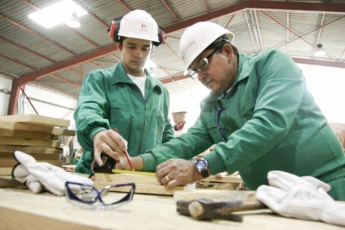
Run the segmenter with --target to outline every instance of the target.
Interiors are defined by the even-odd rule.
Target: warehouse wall
[[[0,116],[7,115],[8,111],[9,102],[10,98],[10,94],[12,86],[12,80],[6,78],[0,75]]]

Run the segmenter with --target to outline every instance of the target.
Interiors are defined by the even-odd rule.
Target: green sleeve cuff
[[[213,175],[226,171],[226,168],[221,157],[218,155],[214,153],[216,152],[212,152],[207,154],[203,157],[207,160],[208,164],[208,167],[211,173],[211,175]]]
[[[108,130],[103,127],[98,127],[93,129],[92,129],[90,133],[89,132],[89,137],[92,143],[93,143],[93,139],[96,134],[101,131],[105,131]]]
[[[152,154],[148,153],[146,153],[139,156],[142,158],[143,162],[143,167],[142,171],[149,172],[154,172],[156,171],[157,163]]]

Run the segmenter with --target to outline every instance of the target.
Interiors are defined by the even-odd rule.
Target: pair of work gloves
[[[15,151],[13,155],[18,162],[18,164],[13,167],[12,174],[12,178],[20,182],[25,184],[32,192],[36,193],[40,193],[45,189],[54,194],[62,197],[65,193],[65,182],[68,181],[76,182],[89,185],[93,185],[93,181],[88,178],[67,172],[62,168],[56,166],[45,162],[37,162],[32,156],[20,151]]]
[[[257,190],[256,195],[258,199],[273,211],[283,216],[309,220],[322,221],[327,223],[345,226],[345,203],[337,202],[327,194],[331,187],[327,184],[313,177],[309,176],[300,177],[283,171],[270,171],[268,174],[268,180],[269,186],[265,185],[261,185]]]

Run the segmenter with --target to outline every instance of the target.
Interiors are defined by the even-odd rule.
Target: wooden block
[[[122,174],[110,174],[97,173],[91,178],[94,182],[94,186],[100,189],[104,188],[106,186],[114,184],[134,182],[136,185],[136,189],[135,193],[149,194],[164,195],[173,195],[173,192],[183,190],[184,187],[180,186],[172,190],[166,190],[165,186],[159,184],[155,176],[148,175]],[[118,190],[112,189],[116,192]]]
[[[34,124],[50,126],[55,127],[53,126],[67,127],[70,125],[70,121],[65,119],[61,119],[44,116],[29,114],[25,114],[27,115],[14,115],[4,116],[0,116],[0,120],[5,121],[17,122]]]
[[[1,159],[0,162],[0,167],[11,167],[15,166],[18,162],[14,159]],[[62,160],[36,160],[39,162],[46,162],[56,166],[62,167],[62,163],[63,164]]]
[[[53,135],[53,134],[35,131],[31,131],[17,130],[4,129],[0,128],[0,136],[5,137],[10,137],[26,139],[46,140],[57,140],[60,138],[56,135]]]
[[[75,169],[76,165],[63,165],[62,167],[68,172],[75,172]]]
[[[24,184],[19,182],[12,179],[11,176],[7,176],[7,177],[2,176],[0,179],[0,188],[11,187],[16,187],[21,186],[25,187],[25,185]]]
[[[53,141],[38,140],[34,140],[19,138],[1,137],[0,140],[0,145],[12,145],[29,146],[33,146],[52,147],[59,147],[60,145],[60,141],[53,140]]]
[[[28,154],[62,154],[64,149],[60,148],[40,147],[34,146],[24,146],[6,145],[0,145],[0,152],[5,153],[12,153],[17,150],[20,151],[24,152]]]
[[[93,181],[97,181],[113,183],[119,183],[136,182],[144,184],[159,184],[155,176],[136,175],[134,174],[115,174],[99,173],[95,173],[95,174],[92,178]]]
[[[243,191],[235,190],[237,191],[217,190],[196,190],[192,191],[178,191],[174,192],[174,200],[177,201],[182,200],[189,201],[202,198],[214,201],[223,201],[236,199],[240,199],[244,202],[257,202],[256,193],[255,191]]]
[[[240,177],[228,176],[212,176],[208,177],[200,181],[216,182],[223,183],[243,183],[242,179]]]
[[[27,154],[32,156],[37,160],[59,160],[60,158],[60,154],[56,153],[50,154],[39,154],[41,153],[29,154],[29,153]],[[6,153],[0,152],[0,160],[5,159],[13,159],[13,153]]]
[[[17,130],[36,131],[48,133],[52,133],[54,127],[49,126],[32,124],[15,122],[9,121],[4,121],[0,120],[0,128],[10,130]],[[2,118],[1,115],[0,118]]]
[[[12,172],[13,167],[0,167],[0,176],[10,176]]]
[[[64,128],[54,127],[52,134],[62,136],[75,136],[76,132],[75,130],[71,130]]]

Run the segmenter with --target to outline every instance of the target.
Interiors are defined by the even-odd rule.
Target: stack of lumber
[[[18,150],[31,155],[39,162],[46,162],[62,167],[61,154],[64,152],[60,145],[60,136],[75,136],[75,130],[68,130],[68,128],[70,121],[68,120],[29,114],[31,115],[20,115],[0,116],[0,175],[6,176],[11,174],[12,168],[17,162],[13,157],[13,152]]]

